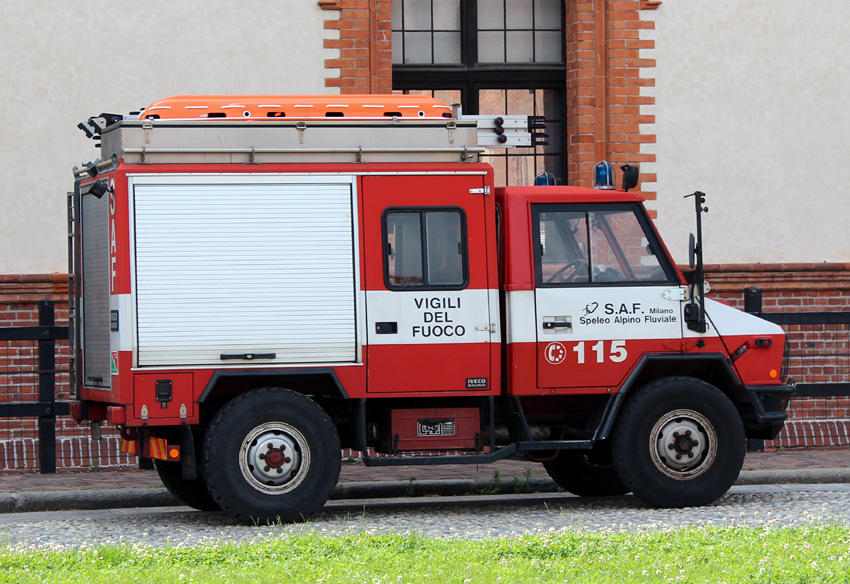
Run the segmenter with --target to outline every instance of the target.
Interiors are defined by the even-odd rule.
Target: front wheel
[[[232,400],[217,413],[207,431],[204,441],[204,475],[210,493],[223,510],[241,519],[258,523],[299,521],[307,518],[326,502],[337,482],[341,465],[339,439],[334,425],[322,408],[304,395],[280,388],[265,388],[246,393]]]
[[[649,383],[631,396],[614,429],[612,440],[612,455],[615,467],[624,484],[642,500],[657,507],[684,507],[710,504],[727,492],[738,476],[743,464],[746,443],[743,425],[735,407],[719,389],[701,380],[684,377],[670,377]]]

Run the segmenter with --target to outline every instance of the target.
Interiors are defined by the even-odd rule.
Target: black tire
[[[632,395],[620,415],[612,436],[612,456],[615,467],[624,484],[640,499],[653,506],[677,508],[710,504],[726,493],[737,478],[743,465],[746,446],[743,424],[735,407],[719,389],[701,380],[685,377],[670,377],[651,382]]]
[[[625,494],[629,492],[629,488],[622,483],[613,465],[611,458],[609,445],[599,442],[591,451],[565,450],[560,450],[554,459],[543,462],[544,468],[557,485],[566,491],[579,496],[616,496]]]
[[[224,511],[242,520],[262,524],[273,522],[291,522],[304,520],[324,505],[336,485],[341,467],[341,455],[338,435],[332,422],[323,409],[307,397],[289,390],[277,388],[264,388],[247,393],[233,399],[218,412],[207,429],[203,444],[204,476],[211,495]]]
[[[183,479],[181,462],[170,462],[154,459],[154,466],[164,486],[178,501],[187,506],[203,511],[217,511],[221,509],[210,494],[202,477],[192,480]]]

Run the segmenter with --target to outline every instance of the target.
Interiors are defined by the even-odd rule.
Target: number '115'
[[[608,354],[608,359],[613,362],[623,362],[627,357],[627,351],[625,347],[625,340],[616,340],[611,342]],[[605,349],[605,341],[598,341],[590,347],[591,352],[595,353],[596,359],[596,363],[604,363],[606,354]],[[572,349],[577,355],[578,364],[584,364],[586,359],[585,355],[585,341],[577,343]]]

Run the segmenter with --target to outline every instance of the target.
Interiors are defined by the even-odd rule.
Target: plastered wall
[[[325,39],[339,38],[338,30],[324,30],[324,19],[336,19],[340,12],[322,10],[315,1],[287,0],[246,0],[236,3],[217,0],[149,0],[138,2],[97,0],[62,2],[46,0],[3,0],[0,4],[0,56],[0,160],[5,173],[0,185],[0,274],[67,272],[65,225],[65,193],[73,187],[71,167],[98,157],[98,152],[75,124],[101,112],[125,113],[143,107],[156,99],[177,94],[241,94],[338,93],[324,85],[326,77],[338,76],[339,70],[325,70],[325,60],[339,58],[339,49],[323,49]]]
[[[681,196],[697,189],[707,192],[710,211],[704,221],[706,262],[713,263],[790,262],[850,262],[850,204],[844,174],[850,155],[850,78],[846,63],[850,50],[846,24],[850,21],[850,1],[837,0],[667,0],[647,15],[656,20],[655,70],[657,178],[658,199],[650,205],[658,210],[658,224],[679,263],[687,261],[687,233],[694,225],[692,200],[683,201]]]

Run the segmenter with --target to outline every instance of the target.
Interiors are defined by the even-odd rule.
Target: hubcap
[[[256,490],[269,494],[282,494],[292,490],[304,480],[310,465],[310,452],[306,439],[295,427],[283,422],[267,422],[253,429],[242,442],[239,457],[240,469],[244,478]]]
[[[699,476],[711,467],[717,454],[717,438],[714,428],[704,416],[692,410],[683,409],[669,412],[656,422],[651,433],[649,446],[652,460],[656,467],[669,477],[679,480],[687,480]]]

